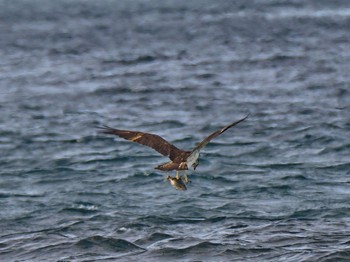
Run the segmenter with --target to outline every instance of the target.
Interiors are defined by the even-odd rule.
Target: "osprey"
[[[171,161],[157,166],[155,169],[166,171],[176,170],[176,177],[167,176],[167,180],[177,189],[182,190],[186,190],[185,182],[187,184],[189,180],[186,175],[183,177],[179,175],[178,171],[183,170],[187,170],[191,168],[195,170],[199,163],[199,151],[214,138],[221,134],[230,128],[245,120],[248,116],[248,115],[243,118],[224,127],[216,131],[208,136],[196,146],[193,150],[189,151],[181,150],[158,135],[136,131],[115,129],[108,126],[104,126],[98,127],[102,133],[116,135],[127,140],[141,144],[152,148],[161,154],[169,157]]]

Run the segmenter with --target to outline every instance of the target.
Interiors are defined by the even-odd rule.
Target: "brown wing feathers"
[[[147,133],[136,131],[122,130],[111,128],[107,126],[101,126],[100,128],[102,133],[116,135],[125,139],[131,141],[150,147],[154,149],[158,152],[165,156],[169,156],[170,160],[178,160],[183,157],[187,158],[190,152],[179,149],[159,136],[154,134]],[[191,152],[198,151],[211,141],[211,140],[224,132],[230,128],[245,120],[249,115],[237,121],[218,130],[207,137],[196,146]]]
[[[207,137],[202,141],[198,144],[196,146],[192,151],[199,150],[209,143],[211,140],[224,132],[230,128],[245,120],[249,115],[248,113],[248,115],[241,119],[233,123],[218,130],[213,133]]]
[[[111,128],[107,126],[101,126],[103,127],[98,127],[102,133],[116,135],[130,141],[134,142],[150,147],[154,149],[161,154],[165,156],[169,156],[171,160],[175,159],[177,155],[181,154],[183,151],[179,149],[161,137],[157,135],[136,131],[122,130]]]

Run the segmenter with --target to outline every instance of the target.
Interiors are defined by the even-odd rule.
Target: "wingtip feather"
[[[110,127],[106,125],[97,125],[99,126],[95,126],[96,130],[97,128],[100,133],[109,134],[114,130],[116,129]]]

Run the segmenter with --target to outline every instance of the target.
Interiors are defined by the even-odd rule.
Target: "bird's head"
[[[193,170],[195,170],[199,163],[199,152],[198,150],[194,150],[188,157],[186,163],[187,161],[187,167],[189,168],[193,168]]]
[[[193,170],[195,170],[199,163],[199,162],[198,158],[192,165]]]

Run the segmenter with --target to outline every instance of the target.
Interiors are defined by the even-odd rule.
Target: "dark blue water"
[[[273,0],[251,1],[61,1],[1,1],[0,8],[0,261],[350,261],[350,7],[348,1],[281,1]],[[189,176],[192,181],[185,192],[177,191],[163,179],[168,175],[152,168],[168,160],[149,148],[98,133],[94,126],[106,124],[116,128],[138,130],[155,133],[187,150],[213,131],[248,114],[249,118],[213,141],[201,153],[200,166]]]

